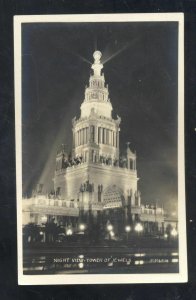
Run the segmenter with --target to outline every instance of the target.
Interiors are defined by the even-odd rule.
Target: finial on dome
[[[100,61],[101,57],[102,57],[102,53],[100,51],[96,50],[93,54],[94,60],[94,65],[93,63],[92,68],[94,71],[94,75],[99,76],[101,75],[101,70],[103,67],[103,66]]]

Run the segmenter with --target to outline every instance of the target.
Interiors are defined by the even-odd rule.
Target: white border
[[[22,285],[61,284],[99,284],[132,283],[160,283],[183,282],[187,282],[188,278],[187,271],[186,224],[185,189],[185,173],[184,150],[184,13],[152,13],[148,14],[93,14],[71,15],[48,15],[14,16],[14,57],[15,79],[15,125],[16,147],[16,175],[17,197],[17,220],[18,254],[18,283]],[[23,255],[22,240],[22,139],[21,109],[22,89],[21,85],[22,81],[21,74],[21,31],[22,23],[61,22],[65,23],[68,22],[157,22],[161,21],[165,22],[174,21],[178,22],[179,26],[178,53],[178,207],[179,229],[179,273],[171,274],[88,274],[40,275],[23,275],[22,259]]]

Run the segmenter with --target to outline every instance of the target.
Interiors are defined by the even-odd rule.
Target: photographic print
[[[16,16],[14,22],[15,44],[15,94],[17,194],[18,258],[18,275],[20,284],[63,284],[185,282],[187,278],[184,160],[184,69],[183,60],[184,46],[183,35],[184,29],[183,14],[105,14],[95,15]]]

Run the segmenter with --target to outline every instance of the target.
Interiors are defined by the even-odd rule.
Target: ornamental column
[[[117,137],[117,147],[119,150],[119,130],[118,128]]]
[[[103,129],[104,128],[100,127],[100,142],[102,145],[103,141]]]
[[[94,129],[95,130],[94,133],[94,141],[97,145],[98,143],[98,126],[95,126]]]

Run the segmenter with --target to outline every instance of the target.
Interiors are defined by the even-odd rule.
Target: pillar
[[[75,148],[75,134],[73,129],[73,148]]]
[[[87,144],[89,141],[89,127],[85,128],[87,129]]]
[[[109,145],[111,145],[112,144],[111,139],[111,130],[109,130]]]
[[[94,142],[97,143],[98,143],[98,126],[94,126]]]
[[[106,143],[108,146],[109,142],[109,131],[110,130],[106,129]]]
[[[133,162],[134,170],[136,170],[136,159],[134,159]]]
[[[83,127],[81,131],[82,135],[82,146],[84,143],[84,129]]]
[[[104,130],[104,144],[108,143],[107,142],[106,137],[106,127]]]
[[[80,128],[80,146],[82,143],[82,133],[81,135],[82,130]]]
[[[77,147],[77,132],[75,132],[75,147]]]
[[[100,142],[100,127],[98,127],[98,145]]]
[[[84,130],[84,144],[86,144],[86,128],[82,129]]]
[[[115,144],[116,148],[118,143],[117,142],[117,137],[118,133],[116,131],[115,134]]]
[[[103,129],[104,128],[100,127],[100,142],[102,145],[103,141]]]
[[[118,129],[117,136],[117,147],[119,150],[119,131]]]
[[[78,146],[80,146],[80,140],[81,142],[80,135],[80,129],[78,132]]]
[[[81,146],[83,143],[83,129],[81,129]]]

